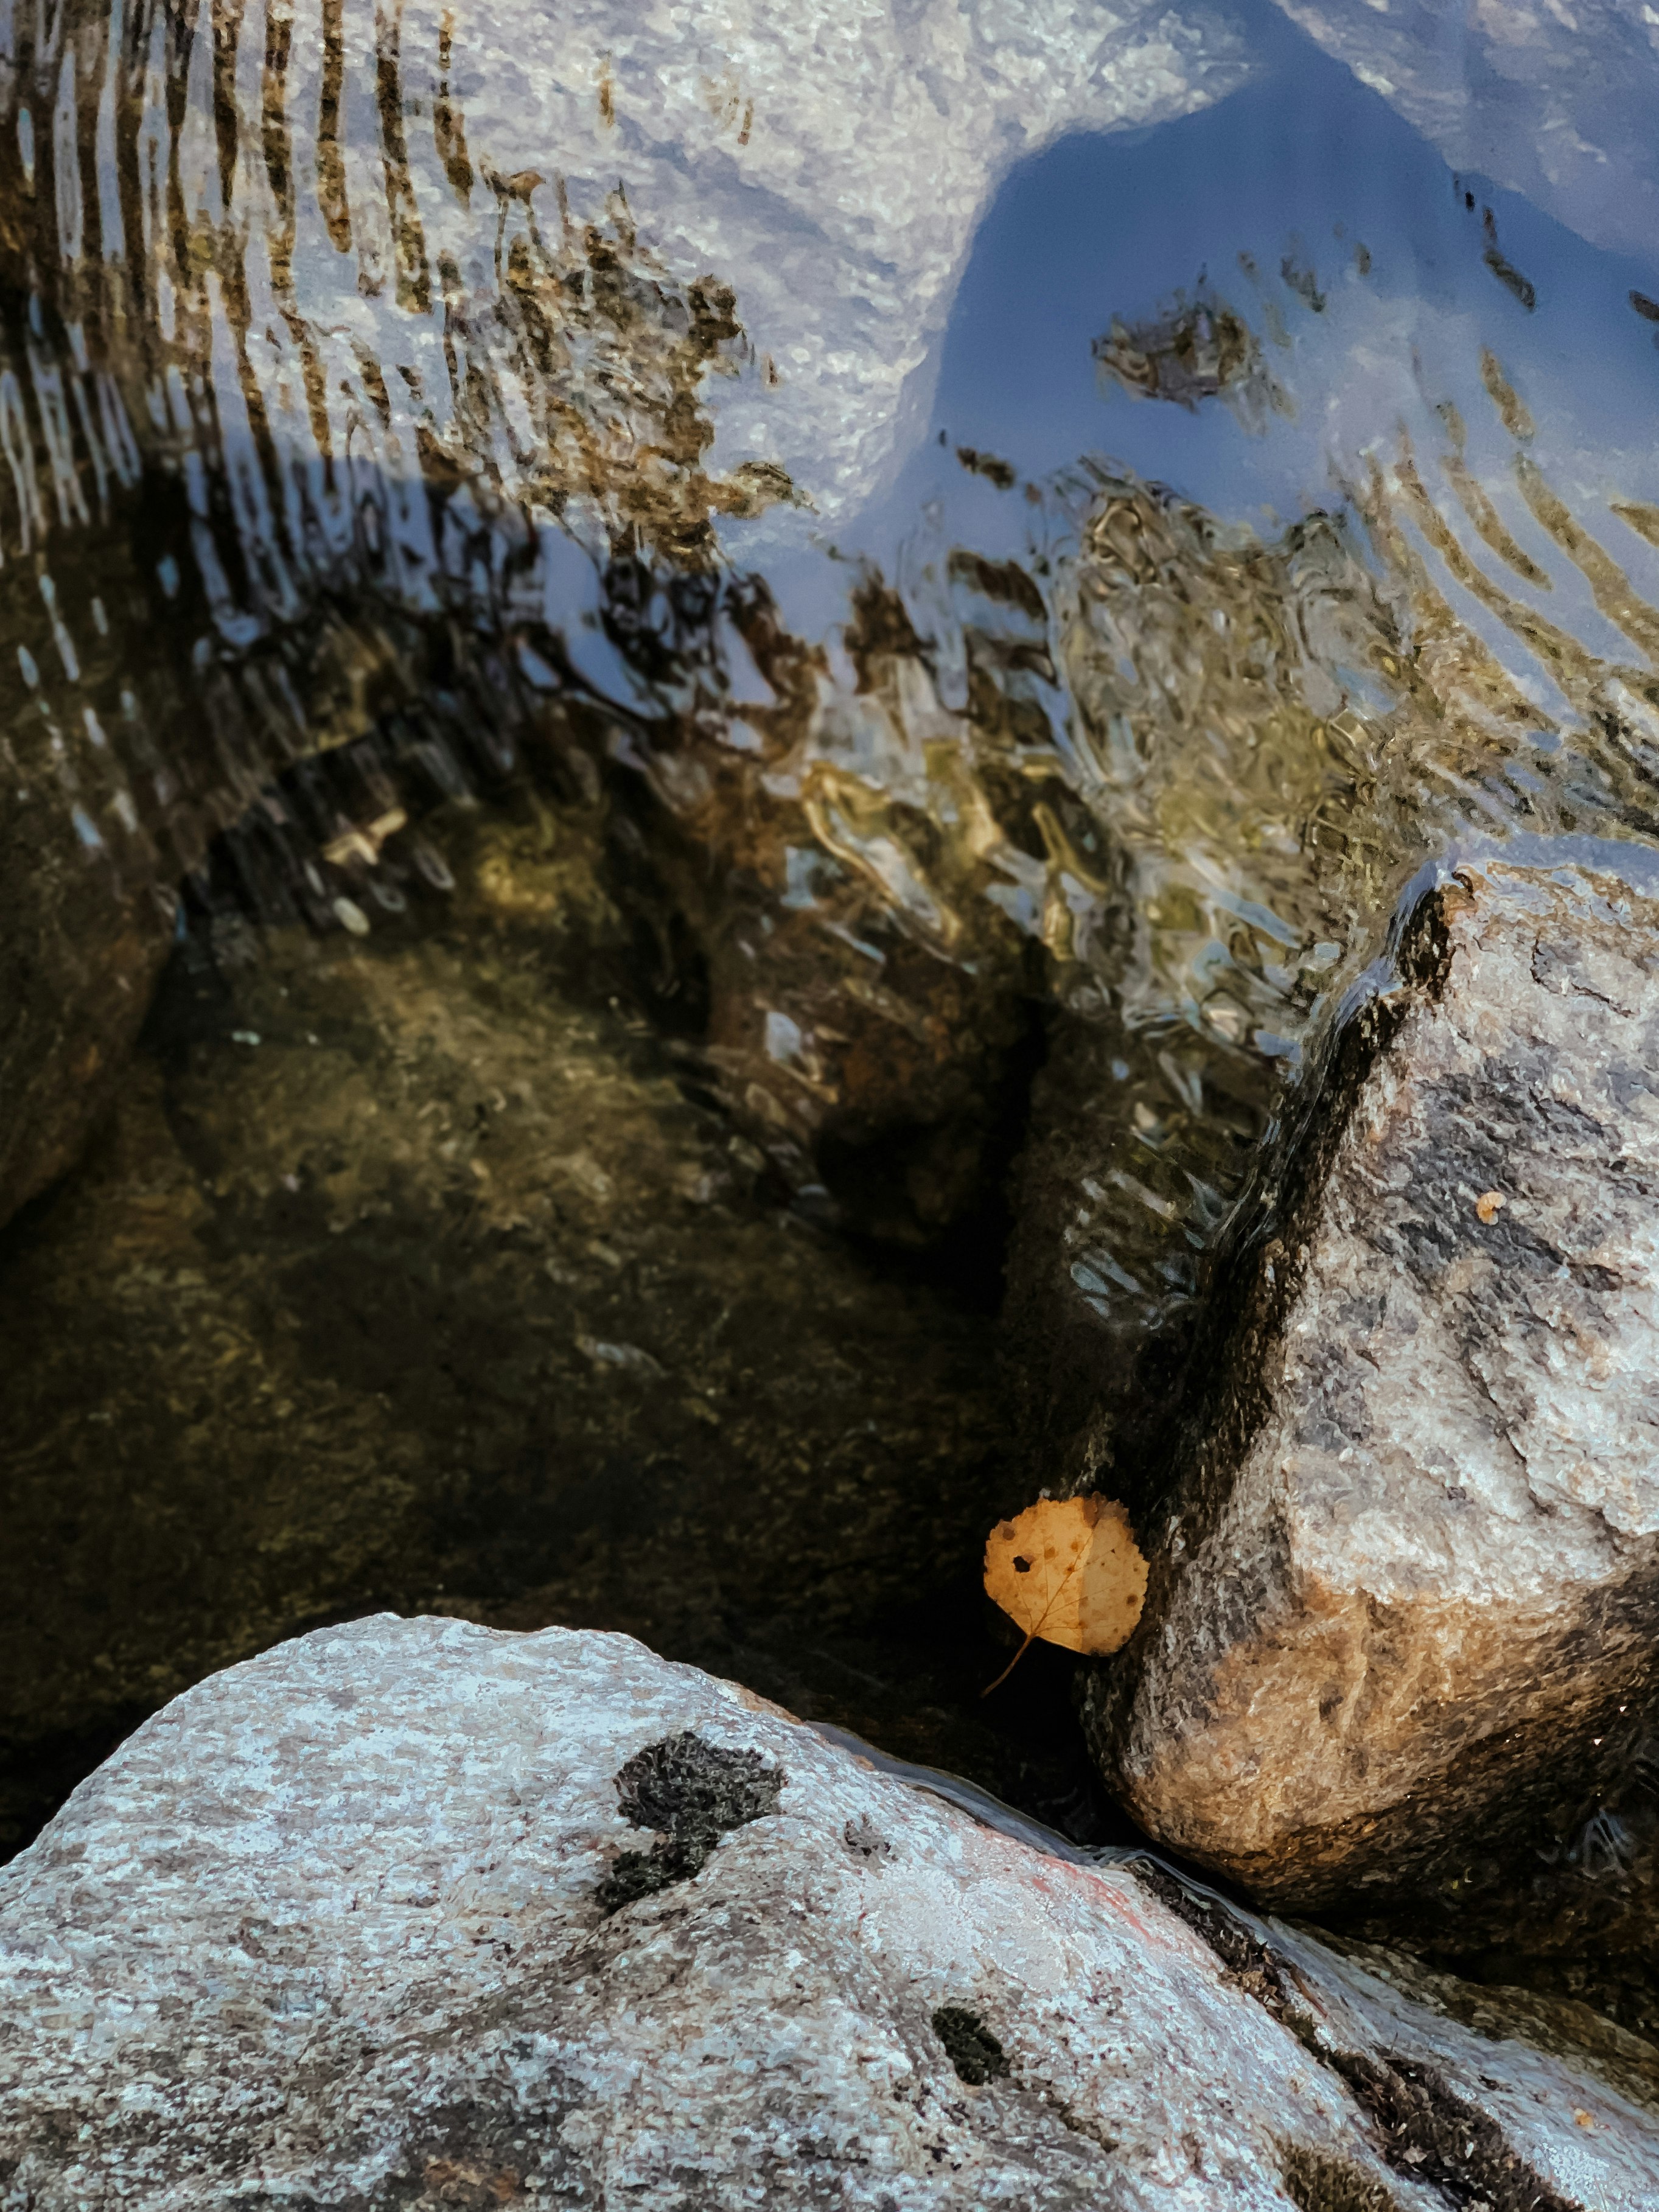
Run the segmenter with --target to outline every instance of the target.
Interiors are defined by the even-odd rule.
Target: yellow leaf
[[[1039,1502],[994,1528],[987,1542],[984,1581],[987,1593],[1031,1638],[1086,1654],[1114,1652],[1125,1643],[1139,1619],[1146,1589],[1147,1570],[1122,1504],[1093,1495]]]

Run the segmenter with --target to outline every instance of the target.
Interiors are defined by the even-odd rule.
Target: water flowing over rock
[[[1562,1839],[1627,1768],[1654,1697],[1659,1573],[1656,1372],[1657,908],[1620,878],[1589,868],[1492,860],[1466,866],[1415,911],[1402,945],[1407,980],[1365,1008],[1351,1030],[1273,1237],[1250,1256],[1205,1425],[1158,1532],[1146,1616],[1122,1661],[1090,1680],[1088,1716],[1100,1753],[1152,1833],[1280,1905],[1331,1907],[1443,1898],[1449,1911],[1472,1911],[1504,1872],[1542,1877],[1538,1849]]]
[[[505,766],[552,695],[609,698],[611,751],[653,764],[691,818],[710,746],[677,763],[662,725],[724,718],[724,750],[750,756],[742,797],[788,769],[740,714],[773,680],[686,607],[726,557],[749,561],[854,518],[920,428],[936,347],[980,216],[1011,167],[1060,135],[1176,119],[1220,100],[1250,74],[1249,42],[1228,17],[1034,0],[989,15],[946,0],[853,12],[824,3],[776,21],[696,8],[658,19],[586,1],[573,13],[282,0],[209,21],[188,9],[74,3],[16,16],[1,50],[0,543],[26,623],[27,662],[0,669],[3,794],[39,811],[6,847],[0,1071],[11,1158],[0,1167],[0,1215],[62,1169],[105,1101],[166,944],[167,893],[299,758],[412,725],[439,786],[465,778],[469,752]],[[747,979],[751,914],[709,917],[722,1082],[781,1157],[909,1123],[925,1131],[903,1205],[869,1209],[925,1235],[958,1206],[988,1139],[964,1095],[994,1091],[1022,1036],[1006,985],[1011,929],[1051,944],[1087,933],[1091,868],[1070,823],[1020,841],[955,788],[965,671],[959,608],[905,667],[852,684],[801,651],[778,719],[816,720],[816,785],[768,795],[774,1004],[722,986]],[[826,916],[799,918],[838,867],[905,911],[882,975],[861,916],[838,914],[848,988],[817,992]],[[921,872],[890,828],[894,799],[941,819],[974,865]],[[1049,629],[1044,599],[984,562],[954,596],[1005,602],[990,625]],[[688,819],[694,873],[720,883],[744,846],[729,824]],[[1050,639],[1006,641],[1042,684]],[[1064,708],[1029,684],[1027,722]]]
[[[1208,103],[1246,74],[1237,37],[1218,20],[1147,6],[1111,15],[1057,0],[982,19],[955,6],[655,18],[606,6],[469,11],[331,0],[198,17],[193,7],[75,4],[7,20],[0,46],[0,551],[20,664],[0,666],[4,890],[0,909],[0,1220],[65,1167],[106,1102],[166,951],[173,886],[282,769],[400,712],[419,716],[428,744],[481,726],[455,661],[483,663],[495,751],[512,752],[524,686],[478,640],[577,623],[581,544],[601,565],[616,552],[708,568],[714,521],[805,502],[829,523],[869,494],[915,407],[978,213],[1012,161],[1070,127],[1142,125]]]
[[[428,0],[388,13],[364,0],[283,8],[274,40],[257,10],[207,38],[182,10],[155,9],[150,54],[138,18],[108,40],[112,154],[129,127],[123,95],[149,69],[173,95],[164,113],[131,112],[177,185],[201,258],[234,255],[216,274],[251,343],[235,347],[272,420],[301,436],[300,369],[308,353],[356,383],[365,361],[385,382],[407,468],[422,431],[453,458],[499,465],[508,495],[535,498],[541,458],[526,428],[548,364],[514,343],[516,258],[568,222],[593,222],[618,192],[681,288],[712,272],[742,298],[753,349],[723,434],[732,457],[778,462],[828,520],[866,495],[890,454],[908,383],[924,368],[979,211],[1012,161],[1068,128],[1142,125],[1200,106],[1240,82],[1248,69],[1237,35],[1218,14],[1140,3],[1105,15],[1073,0],[1025,0],[990,15],[956,5],[679,9],[662,16],[591,0],[552,16],[509,0],[457,14]],[[50,50],[21,54],[18,91],[100,84],[102,8],[82,10]],[[125,252],[188,292],[193,277],[148,209],[120,209]],[[112,258],[113,177],[85,221],[85,254]],[[55,246],[68,237],[59,181]],[[485,413],[468,422],[468,399],[487,393]]]
[[[458,1623],[380,1618],[316,1633],[199,1686],[133,1737],[0,1881],[0,2191],[35,2212],[239,2202],[372,2207],[538,2203],[870,2207],[1184,2208],[1184,2212],[1425,2212],[1485,2201],[1496,2212],[1639,2212],[1659,2185],[1642,2045],[1603,2034],[1601,2055],[1557,2055],[1488,2012],[1484,2033],[1459,2022],[1447,1996],[1413,1997],[1386,1956],[1342,1958],[1308,1937],[1252,1922],[1151,1868],[1048,1857],[848,1755],[774,1707],[611,1634],[499,1635]]]

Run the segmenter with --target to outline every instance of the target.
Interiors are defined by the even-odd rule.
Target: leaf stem
[[[1027,1632],[1024,1639],[1006,1666],[998,1676],[980,1692],[981,1698],[988,1697],[1005,1681],[1036,1638],[1037,1632],[1035,1629]]]

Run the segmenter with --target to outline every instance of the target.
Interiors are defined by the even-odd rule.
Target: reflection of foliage
[[[659,848],[709,965],[709,1063],[725,1096],[797,1183],[830,1175],[843,1146],[913,1132],[903,1206],[863,1218],[892,1234],[938,1226],[963,1204],[983,1164],[988,1092],[1021,1036],[1020,1005],[1036,993],[1063,1006],[1026,1169],[1033,1245],[1015,1258],[1015,1282],[1043,1277],[1042,1339],[1097,1401],[1103,1362],[1121,1382],[1147,1351],[1175,1361],[1213,1259],[1295,1121],[1297,1095],[1382,939],[1407,878],[1450,837],[1489,821],[1603,831],[1652,819],[1649,672],[1607,665],[1510,599],[1453,544],[1405,451],[1338,513],[1313,513],[1269,543],[1144,483],[1085,471],[1050,493],[1060,547],[1025,564],[957,550],[933,572],[932,599],[866,577],[846,636],[851,680],[781,629],[763,589],[726,587],[691,626],[712,639],[718,597],[770,693],[764,705],[733,705],[720,651],[692,649],[684,595],[666,675],[667,617],[644,621],[638,573],[611,633],[676,708],[653,743],[647,774],[673,831]],[[1395,519],[1400,507],[1550,672],[1583,717],[1570,739],[1438,592]],[[1517,481],[1534,514],[1632,638],[1659,642],[1659,620],[1523,459]],[[1506,546],[1477,485],[1448,461],[1477,537]],[[1056,1295],[1084,1345],[1052,1325]],[[1045,1358],[1024,1362],[1044,1391]]]
[[[611,194],[605,224],[575,224],[563,210],[556,238],[545,239],[531,203],[537,178],[515,195],[499,179],[504,241],[515,204],[518,227],[497,255],[498,289],[486,297],[466,294],[453,264],[443,267],[447,343],[454,367],[456,404],[452,425],[434,441],[443,456],[468,473],[483,466],[506,490],[576,527],[598,526],[613,554],[657,553],[680,567],[702,568],[714,558],[713,515],[749,516],[796,496],[787,474],[775,465],[749,461],[723,478],[708,475],[703,463],[715,432],[699,390],[706,375],[735,376],[748,350],[731,289],[709,276],[682,289],[639,238],[621,192]]]
[[[1022,930],[1001,902],[1038,864],[1011,842],[986,796],[1000,737],[943,707],[928,657],[896,594],[873,577],[858,592],[848,643],[857,676],[852,687],[833,682],[824,653],[786,633],[763,586],[753,579],[730,584],[694,610],[683,582],[654,583],[636,569],[612,580],[606,626],[634,665],[665,689],[671,640],[678,713],[654,743],[647,773],[659,806],[652,842],[707,960],[711,996],[708,1061],[724,1095],[795,1184],[812,1184],[830,1153],[883,1138],[894,1163],[894,1188],[864,1193],[856,1209],[867,1225],[903,1237],[942,1226],[971,1193],[994,1111],[999,1069],[1021,1032]],[[764,682],[765,702],[733,705],[727,654],[713,647],[717,611]]]
[[[1108,333],[1095,341],[1093,352],[1103,379],[1110,378],[1133,396],[1168,401],[1194,410],[1200,399],[1226,397],[1252,427],[1259,427],[1267,405],[1283,406],[1284,400],[1266,369],[1258,340],[1244,320],[1201,279],[1191,301],[1180,292],[1162,313],[1130,325],[1115,317]]]
[[[1341,513],[1313,513],[1269,543],[1147,484],[1085,469],[1048,495],[1060,547],[1026,563],[951,552],[921,593],[866,576],[845,637],[852,674],[836,680],[825,653],[785,635],[759,586],[709,587],[704,606],[638,565],[611,572],[610,635],[672,711],[653,738],[648,775],[672,831],[659,848],[709,966],[711,1066],[725,1095],[797,1183],[812,1182],[840,1146],[926,1131],[906,1170],[910,1222],[937,1225],[963,1203],[982,1161],[989,1087],[1018,1042],[1032,991],[1065,1004],[1071,1041],[1044,1076],[1060,1192],[1042,1215],[1064,1224],[1066,1298],[1128,1348],[1181,1322],[1341,1000],[1377,950],[1405,879],[1459,827],[1490,817],[1577,828],[1643,811],[1638,730],[1607,736],[1653,688],[1643,671],[1607,667],[1465,565],[1462,570],[1582,707],[1585,726],[1568,747],[1520,684],[1436,592],[1394,517],[1402,504],[1430,540],[1446,536],[1404,451],[1386,488],[1380,475]],[[1628,584],[1523,462],[1522,493],[1614,619],[1646,638],[1650,622]],[[727,689],[727,651],[747,652],[764,681],[765,704],[735,705]],[[1475,484],[1448,462],[1478,532],[1506,546]]]

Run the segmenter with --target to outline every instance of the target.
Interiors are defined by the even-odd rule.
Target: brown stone
[[[1122,1659],[1095,1673],[1085,1698],[1097,1752],[1137,1816],[1157,1838],[1279,1905],[1333,1909],[1487,1889],[1504,1863],[1539,1869],[1628,1759],[1653,1692],[1659,1601],[1659,1472],[1655,1284],[1659,1238],[1659,908],[1610,875],[1491,862],[1462,868],[1407,925],[1404,981],[1350,1029],[1278,1234],[1253,1255],[1216,1372],[1224,1376],[1162,1525],[1145,1535],[1155,1558],[1146,1618]]]

